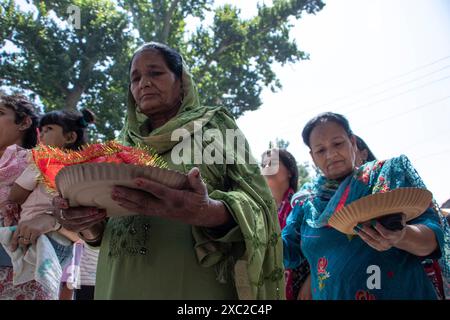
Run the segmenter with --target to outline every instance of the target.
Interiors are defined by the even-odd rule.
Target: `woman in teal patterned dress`
[[[440,258],[444,273],[448,277],[449,252],[449,226],[439,213],[433,202],[422,215],[406,223],[401,231],[392,231],[385,228],[378,222],[358,224],[356,228],[357,236],[349,236],[340,232],[328,225],[328,221],[332,214],[344,206],[367,195],[403,187],[416,187],[425,189],[425,186],[405,155],[385,161],[371,161],[359,167],[355,167],[356,142],[347,120],[339,114],[325,113],[314,118],[303,129],[303,140],[310,149],[310,153],[316,166],[322,171],[322,175],[306,186],[293,197],[293,210],[282,233],[284,248],[284,262],[286,268],[294,268],[302,262],[302,252],[311,266],[311,286],[313,299],[436,299],[436,293],[421,264],[424,258]]]

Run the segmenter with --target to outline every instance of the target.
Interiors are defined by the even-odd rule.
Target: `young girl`
[[[53,206],[52,200],[57,194],[48,189],[46,185],[39,180],[39,172],[32,159],[29,165],[14,183],[7,201],[6,210],[5,225],[12,225],[18,222],[18,226],[12,241],[14,247],[20,244],[25,246],[36,243],[38,237],[42,234],[47,234],[63,267],[68,263],[72,254],[72,242],[79,240],[77,234],[62,228],[51,214]],[[43,116],[39,124],[41,144],[65,149],[78,150],[87,142],[86,131],[87,126],[95,120],[94,114],[86,108],[80,112],[66,111],[52,111]],[[37,224],[33,218],[40,217]]]
[[[34,103],[24,96],[19,94],[5,95],[0,92],[0,212],[3,212],[4,208],[2,204],[6,201],[13,183],[23,171],[27,165],[28,154],[29,150],[35,146],[37,141],[36,129],[38,125],[37,107]],[[11,257],[2,245],[0,245],[0,300],[25,298],[32,299],[40,299],[39,293],[34,290],[38,285],[29,283],[22,285],[13,285],[13,270]],[[0,227],[4,224],[0,217]]]

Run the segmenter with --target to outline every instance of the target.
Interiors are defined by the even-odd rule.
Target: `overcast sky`
[[[450,89],[450,0],[326,0],[326,7],[316,15],[306,15],[296,23],[291,35],[303,50],[310,54],[310,60],[282,67],[276,66],[277,74],[284,86],[277,94],[265,89],[262,96],[263,104],[259,110],[247,113],[238,120],[238,124],[248,139],[255,156],[261,154],[268,146],[268,142],[278,137],[290,141],[288,150],[294,154],[298,162],[310,161],[308,150],[301,141],[301,130],[309,119],[320,112],[329,111],[342,113],[349,119],[354,131],[364,139],[378,158],[387,158],[405,154],[409,157],[440,204],[450,197]],[[256,13],[256,0],[234,1],[219,0],[215,3],[232,3],[241,8],[244,15],[250,16]]]
[[[342,113],[349,119],[354,131],[364,139],[378,158],[386,158],[407,154],[440,204],[450,197],[450,125],[450,0],[328,0],[324,9],[316,15],[306,15],[296,22],[291,34],[301,49],[310,54],[310,60],[275,68],[283,86],[276,94],[264,89],[262,96],[263,104],[259,110],[247,113],[238,120],[238,124],[248,139],[254,155],[259,156],[268,146],[270,140],[281,138],[290,141],[288,149],[301,162],[310,161],[308,150],[301,142],[301,130],[309,119],[321,112],[330,111]],[[216,0],[215,4],[231,3],[242,9],[243,17],[249,17],[255,14],[257,0]]]

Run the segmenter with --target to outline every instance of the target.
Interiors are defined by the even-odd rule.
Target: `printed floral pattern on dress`
[[[358,290],[355,295],[355,299],[358,300],[376,300],[376,299],[375,295],[370,293],[369,291],[359,290]]]
[[[361,171],[358,171],[358,174],[357,179],[365,184],[368,184],[370,180],[370,176],[371,168],[367,166]]]
[[[385,160],[380,160],[382,161],[375,161],[373,164],[371,163],[366,164],[361,167],[361,170],[357,170],[356,175],[356,179],[362,182],[367,185],[370,183],[371,176],[373,177],[377,173],[380,171],[383,166],[385,162]]]
[[[328,262],[327,258],[323,257],[321,257],[318,261],[317,267],[317,271],[319,286],[319,290],[322,290],[325,286],[325,285],[324,281],[329,278],[330,278],[330,273],[327,271],[326,270],[328,263]]]
[[[0,299],[3,300],[57,300],[58,296],[48,290],[42,285],[38,282],[33,280],[20,285],[13,285],[13,267],[0,267]]]
[[[390,189],[387,183],[385,178],[382,176],[380,176],[377,181],[373,189],[373,193],[384,193],[390,191]]]

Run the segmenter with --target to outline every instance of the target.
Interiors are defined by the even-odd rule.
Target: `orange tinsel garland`
[[[41,179],[50,189],[55,190],[55,177],[62,168],[72,165],[86,163],[122,163],[166,168],[167,164],[149,148],[143,147],[131,147],[122,145],[114,141],[87,145],[78,151],[66,150],[40,144],[32,150],[33,161],[42,175]]]

